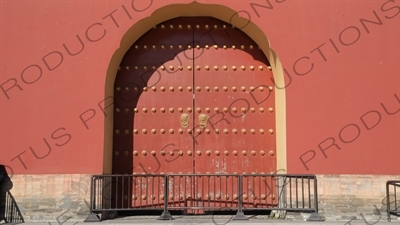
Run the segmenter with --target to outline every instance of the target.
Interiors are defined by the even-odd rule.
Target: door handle
[[[199,124],[201,128],[205,128],[207,125],[207,121],[208,119],[206,114],[200,114],[199,117]]]
[[[181,124],[181,125],[183,128],[187,128],[189,125],[189,115],[185,113],[183,114],[182,114],[180,118]]]

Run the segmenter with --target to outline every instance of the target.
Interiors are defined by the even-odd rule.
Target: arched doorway
[[[267,58],[255,42],[239,29],[222,21],[209,17],[180,17],[159,24],[150,30],[134,43],[121,62],[114,86],[114,125],[112,170],[114,174],[136,173],[142,174],[165,173],[185,174],[208,173],[272,173],[276,171],[275,100],[274,80]]]

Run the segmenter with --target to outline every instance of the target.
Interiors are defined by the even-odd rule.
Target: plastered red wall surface
[[[364,174],[400,174],[400,63],[400,1],[296,1],[292,0],[254,1],[196,1],[200,3],[225,5],[256,24],[267,35],[271,46],[278,55],[285,70],[287,150],[287,173]],[[1,1],[0,130],[0,163],[7,165],[13,174],[60,174],[79,173],[84,174],[103,173],[104,113],[99,106],[104,99],[106,74],[111,58],[128,29],[141,19],[150,16],[155,10],[167,5],[179,3],[186,4],[191,1],[126,1]],[[92,113],[83,116],[93,116],[84,124],[79,117],[87,111]]]

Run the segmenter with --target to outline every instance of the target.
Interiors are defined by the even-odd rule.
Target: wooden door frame
[[[270,47],[269,40],[259,27],[252,21],[245,18],[241,18],[234,10],[222,5],[204,4],[194,2],[189,4],[171,4],[155,10],[151,16],[139,21],[130,28],[125,34],[119,44],[120,48],[115,51],[110,61],[107,72],[105,83],[105,91],[104,98],[110,98],[114,93],[114,84],[119,66],[125,54],[132,45],[150,28],[158,24],[173,18],[184,16],[210,16],[231,24],[239,28],[257,43],[266,56],[271,65],[276,85],[275,102],[276,126],[277,170],[280,174],[287,172],[286,157],[286,92],[284,88],[277,87],[285,87],[284,71],[277,53]],[[113,107],[108,107],[106,112],[107,116],[104,117],[104,138],[103,161],[103,174],[112,174],[112,168],[113,129],[114,112]]]

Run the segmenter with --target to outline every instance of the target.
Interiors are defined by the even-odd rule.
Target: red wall
[[[250,19],[264,31],[286,70],[287,160],[289,173],[366,174],[400,174],[400,80],[399,58],[400,54],[400,1],[291,1],[287,0],[255,1],[244,2],[230,1],[197,1],[202,3],[226,5],[236,11],[245,10],[238,14]],[[189,1],[128,1],[82,2],[1,1],[0,133],[0,163],[8,165],[17,174],[90,173],[101,173],[103,163],[104,115],[98,105],[104,98],[105,75],[111,58],[127,30],[140,19],[148,16],[157,9],[167,4],[178,3],[189,3]],[[80,119],[80,115],[88,110],[85,116],[94,115],[85,126]],[[382,108],[383,104],[394,115],[390,115]],[[84,46],[83,50],[76,36],[80,37]],[[64,47],[64,43],[70,50],[70,55]],[[51,152],[47,146],[44,139],[48,142]]]

